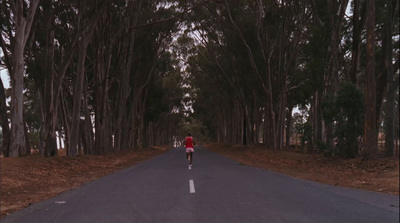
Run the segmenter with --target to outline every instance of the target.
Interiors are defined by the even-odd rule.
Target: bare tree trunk
[[[100,13],[102,12],[98,11],[94,17],[90,17],[83,23],[84,29],[80,38],[79,46],[77,76],[74,92],[73,106],[72,123],[72,127],[71,129],[69,150],[70,150],[69,156],[74,156],[78,155],[77,151],[78,141],[79,125],[81,110],[81,103],[83,82],[85,77],[85,64],[87,49],[88,45],[98,21]],[[85,2],[83,4],[85,7]]]
[[[387,94],[387,106],[385,120],[386,129],[385,136],[385,155],[389,157],[394,155],[394,120],[395,100],[395,96],[393,64],[393,56],[392,52],[393,48],[392,44],[393,26],[392,22],[394,17],[393,9],[396,8],[397,1],[387,0],[387,10],[388,8],[387,16],[386,25],[385,23],[386,31],[385,35],[386,37],[386,43],[384,47],[385,53],[385,62],[387,73],[387,87],[388,85]]]
[[[4,155],[4,156],[8,157],[9,156],[10,136],[9,122],[8,119],[6,102],[5,91],[3,83],[1,79],[0,80],[0,118],[2,130],[2,140],[3,140],[2,144],[2,148]]]
[[[65,94],[60,94],[59,98],[60,102],[59,105],[59,109],[61,112],[61,117],[63,125],[64,133],[64,148],[66,151],[67,156],[68,156],[69,150],[69,142],[70,136],[69,138],[70,132],[70,114],[67,105],[65,97]],[[61,131],[60,134],[61,136]],[[60,145],[61,147],[61,144]]]
[[[311,109],[310,109],[312,114],[310,116],[312,123],[313,135],[312,144],[315,145],[317,141],[323,142],[322,141],[322,120],[321,97],[321,93],[320,91],[316,91],[314,94],[314,96],[311,105]]]
[[[91,154],[95,153],[93,151],[94,138],[93,127],[90,113],[88,101],[89,96],[87,90],[89,86],[88,87],[87,81],[85,81],[84,96],[84,106],[85,122],[84,128],[83,128],[86,133],[86,144],[85,146],[87,153],[84,154]]]
[[[29,139],[28,134],[28,129],[26,124],[27,124],[25,120],[25,115],[23,115],[24,117],[23,123],[24,127],[24,133],[26,137],[25,140],[25,151],[21,151],[20,154],[20,156],[31,155],[31,148]]]
[[[25,149],[25,137],[23,123],[23,85],[24,63],[23,53],[24,49],[24,34],[25,36],[24,29],[25,22],[23,16],[23,1],[17,1],[17,14],[15,19],[16,21],[16,26],[15,43],[13,51],[13,69],[14,73],[10,75],[11,81],[11,147],[9,153],[10,157],[19,157],[20,151]]]
[[[364,135],[364,141],[365,151],[364,155],[366,159],[370,159],[375,157],[377,152],[377,139],[376,116],[376,94],[375,71],[375,0],[367,0],[366,5],[367,14],[366,15],[367,37],[366,48],[367,46],[366,64],[366,68],[365,75],[366,73],[365,90],[365,112]]]
[[[286,113],[286,135],[285,139],[286,143],[285,144],[286,148],[290,148],[290,139],[292,132],[291,133],[292,121],[292,116],[293,106],[289,106],[288,109],[288,111]]]
[[[125,40],[124,47],[125,54],[126,58],[124,62],[123,68],[118,79],[119,83],[119,89],[118,93],[117,110],[116,128],[115,137],[115,146],[116,151],[120,151],[128,147],[123,142],[127,140],[124,136],[126,132],[127,121],[128,117],[127,112],[127,100],[131,90],[129,85],[130,75],[133,58],[134,34],[135,33],[129,33],[130,37]]]
[[[39,1],[40,0],[34,0],[30,2],[29,12],[26,19],[25,17],[24,8],[24,0],[17,0],[15,3],[15,10],[14,14],[15,24],[15,34],[13,43],[14,43],[12,51],[12,72],[10,76],[11,82],[11,141],[11,145],[9,154],[11,158],[19,156],[20,152],[26,150],[23,117],[23,89],[24,63],[24,49],[29,35],[33,20]]]
[[[129,85],[134,53],[133,49],[135,42],[135,32],[137,31],[130,29],[138,24],[139,17],[142,1],[140,0],[139,3],[134,2],[130,2],[127,7],[129,12],[134,16],[127,17],[125,30],[126,32],[126,38],[122,44],[123,50],[124,60],[122,64],[121,72],[118,78],[119,83],[119,87],[117,103],[117,113],[115,135],[115,149],[119,151],[127,148],[129,140],[128,139],[130,131],[127,128],[128,120],[127,107],[127,103],[128,97],[131,92],[131,89]]]
[[[357,85],[357,74],[359,70],[360,54],[361,34],[365,21],[365,10],[362,10],[361,19],[360,18],[360,11],[362,7],[361,4],[360,0],[355,0],[353,1],[354,5],[353,16],[352,18],[353,22],[353,32],[352,53],[352,64],[350,74],[350,78],[351,82]]]
[[[84,73],[84,67],[86,56],[86,51],[88,43],[88,40],[84,35],[81,40],[82,41],[79,45],[78,67],[76,84],[75,84],[73,104],[72,125],[70,136],[70,142],[68,156],[78,156],[78,141],[79,125],[81,113],[81,104],[82,90],[85,71]]]

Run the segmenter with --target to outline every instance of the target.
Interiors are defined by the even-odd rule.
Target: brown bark
[[[367,34],[366,51],[367,52],[366,59],[366,68],[365,75],[366,73],[365,90],[365,111],[364,134],[364,144],[365,148],[364,155],[366,159],[370,159],[375,157],[377,152],[377,139],[376,116],[376,94],[375,71],[375,0],[366,0],[366,8],[367,12],[366,17]]]
[[[28,135],[28,131],[27,124],[25,120],[25,114],[24,117],[23,123],[24,127],[24,133],[26,137],[25,140],[25,149],[24,151],[20,151],[20,156],[32,155],[31,154],[31,148],[29,139]]]
[[[388,9],[386,21],[385,28],[386,33],[385,34],[386,40],[384,46],[385,55],[384,60],[387,73],[387,106],[385,120],[386,129],[385,134],[385,155],[389,157],[394,155],[394,122],[395,98],[395,94],[393,64],[393,55],[392,51],[393,49],[392,42],[393,30],[393,26],[392,22],[395,16],[394,10],[393,10],[396,6],[398,2],[391,0],[387,0],[387,11]]]
[[[362,10],[361,18],[360,18],[361,2],[363,0],[354,0],[354,7],[352,20],[353,24],[353,30],[352,51],[352,64],[350,74],[350,81],[355,84],[357,84],[357,74],[359,71],[360,53],[361,35],[362,31],[365,21],[365,10]]]
[[[290,148],[290,140],[292,132],[291,130],[292,124],[292,116],[293,106],[289,106],[288,109],[288,111],[286,113],[286,134],[285,136],[286,148]]]

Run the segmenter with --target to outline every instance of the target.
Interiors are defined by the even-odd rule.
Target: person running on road
[[[192,166],[193,159],[194,145],[196,144],[191,134],[192,133],[188,133],[188,135],[185,140],[184,145],[185,143],[186,153],[186,158],[189,160],[190,164],[188,165]]]

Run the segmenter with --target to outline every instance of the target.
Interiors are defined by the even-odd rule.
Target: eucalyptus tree
[[[4,156],[9,156],[10,135],[9,123],[8,119],[6,99],[5,89],[2,80],[0,80],[0,116],[2,132],[1,131],[2,139],[2,144],[1,142],[2,149]]]
[[[376,108],[376,96],[375,57],[375,0],[370,0],[366,2],[366,29],[367,33],[366,42],[366,50],[365,91],[365,113],[364,136],[364,143],[365,149],[364,154],[367,159],[375,157],[377,152],[377,137]]]
[[[66,77],[72,72],[71,65],[73,57],[77,50],[78,41],[82,31],[78,27],[82,13],[77,13],[78,9],[78,5],[76,1],[62,1],[44,0],[39,8],[41,16],[38,19],[35,35],[35,44],[32,45],[31,53],[33,53],[34,60],[31,63],[39,69],[34,69],[34,77],[38,87],[39,101],[41,102],[42,122],[41,132],[45,156],[52,156],[57,155],[57,151],[56,131],[60,129],[60,117],[67,119],[65,112],[66,105],[65,92],[71,92],[70,88],[66,88]],[[63,120],[66,143],[65,145],[68,149],[69,141],[69,128],[66,128],[67,120]],[[60,115],[60,109],[63,115]]]
[[[305,40],[303,33],[305,24],[307,24],[309,15],[302,4],[296,3],[289,1],[283,1],[278,4],[273,4],[269,2],[257,1],[245,7],[228,1],[224,1],[224,7],[225,13],[223,19],[224,22],[229,25],[235,34],[240,40],[252,72],[253,78],[258,81],[259,86],[263,93],[265,117],[264,142],[268,145],[277,148],[283,148],[284,122],[286,116],[287,96],[289,91],[299,86],[290,86],[290,80],[289,76],[298,68],[297,55]],[[245,18],[239,15],[246,13]]]
[[[101,15],[99,19],[100,26],[97,26],[93,35],[93,40],[90,44],[89,51],[89,56],[94,63],[91,77],[88,77],[89,81],[92,80],[93,84],[91,88],[93,92],[93,111],[95,115],[94,120],[95,135],[94,140],[94,147],[92,151],[88,150],[88,154],[102,154],[108,152],[113,151],[113,117],[116,117],[112,112],[112,101],[116,99],[113,96],[116,92],[111,90],[112,86],[116,79],[118,71],[117,69],[121,62],[117,59],[121,58],[120,52],[121,48],[117,46],[122,39],[123,32],[125,29],[125,24],[126,20],[124,16],[130,14],[135,15],[135,12],[129,12],[124,2],[117,1],[113,5],[113,7],[106,7],[106,12]]]
[[[4,87],[2,78],[0,81],[0,117],[2,132],[1,131],[2,137],[2,141],[1,145],[4,156],[9,156],[10,140],[10,131],[9,122],[8,107],[6,101],[7,96],[6,95],[6,90]],[[1,57],[0,61],[1,71],[11,67],[11,62],[8,57],[4,56],[4,51],[8,51],[7,45],[3,37],[3,32],[10,28],[10,23],[9,16],[5,16],[9,13],[9,8],[6,1],[2,1],[0,4],[0,31],[1,29],[0,38],[0,47]]]
[[[395,123],[394,119],[395,115],[395,95],[396,87],[398,90],[398,83],[395,87],[396,83],[394,77],[393,54],[393,45],[392,41],[393,35],[393,23],[397,23],[397,29],[399,29],[399,22],[398,18],[399,9],[398,5],[399,5],[398,1],[388,1],[387,8],[386,29],[385,27],[386,33],[385,38],[386,42],[385,47],[385,62],[387,74],[387,111],[385,123],[386,123],[385,140],[385,148],[386,156],[392,156],[394,155]],[[398,57],[397,63],[400,62]],[[397,39],[397,46],[399,43]]]
[[[25,64],[24,61],[24,49],[30,34],[33,21],[40,0],[34,0],[27,2],[23,0],[19,0],[15,1],[4,1],[2,7],[8,8],[8,10],[1,10],[6,13],[6,19],[11,23],[8,23],[9,27],[2,26],[1,38],[3,53],[7,62],[7,68],[9,72],[11,81],[11,134],[9,156],[16,157],[25,152],[26,148],[26,138],[24,130],[23,111],[23,81]],[[9,47],[5,46],[8,41]]]
[[[82,13],[82,18],[83,19],[79,20],[78,27],[80,34],[78,42],[78,57],[77,72],[76,70],[77,76],[73,94],[74,95],[73,104],[73,111],[71,119],[72,125],[70,135],[70,143],[68,149],[68,155],[72,156],[76,156],[78,153],[78,147],[77,149],[78,140],[79,126],[81,114],[81,106],[82,90],[85,74],[85,64],[87,49],[89,42],[92,38],[92,35],[99,19],[99,18],[104,11],[105,7],[109,7],[103,2],[100,3],[87,1],[79,1],[78,16]],[[85,132],[88,131],[92,131],[92,128],[87,128]],[[86,139],[91,141],[92,137]],[[91,118],[87,117],[85,118],[89,118],[88,123]]]
[[[349,75],[352,83],[357,84],[357,80],[359,79],[360,73],[360,60],[361,50],[360,48],[362,36],[362,31],[365,24],[366,13],[365,6],[365,1],[363,0],[353,0],[351,5],[352,13],[353,11],[352,22],[353,26],[352,27],[352,48],[351,52],[352,60],[351,70]]]

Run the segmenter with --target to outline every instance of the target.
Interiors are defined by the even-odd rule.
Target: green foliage
[[[324,98],[322,104],[322,113],[326,124],[329,125],[333,124],[335,120],[338,113],[338,109],[337,105],[335,101],[336,100],[334,95],[332,94],[327,94]]]
[[[318,140],[316,141],[316,145],[318,148],[319,152],[323,154],[326,157],[332,157],[336,155],[337,155],[336,150],[335,148],[328,146],[325,142]]]
[[[356,156],[358,152],[359,142],[359,137],[363,134],[364,114],[364,97],[362,92],[358,90],[356,86],[350,83],[346,82],[342,84],[340,89],[336,100],[336,104],[339,111],[336,117],[337,124],[335,134],[337,138],[337,144],[338,154],[343,157],[351,158]]]
[[[364,98],[363,94],[354,84],[347,82],[343,82],[335,98],[333,95],[326,95],[322,105],[323,109],[323,114],[326,125],[333,125],[335,132],[334,137],[336,137],[336,146],[337,154],[342,157],[351,158],[356,156],[358,152],[359,141],[358,141],[363,132],[364,116]],[[320,142],[318,146],[321,152],[331,155],[335,153],[332,148],[328,148],[328,146]]]
[[[302,135],[301,138],[301,146],[302,150],[304,150],[306,145],[309,150],[311,145],[310,143],[312,142],[312,136],[313,134],[312,127],[311,123],[307,121],[308,122],[302,123],[296,123],[295,126],[296,132]]]

